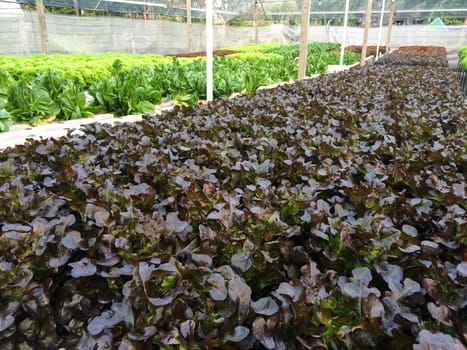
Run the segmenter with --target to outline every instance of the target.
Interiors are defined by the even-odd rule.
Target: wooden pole
[[[206,79],[207,97],[207,101],[213,101],[213,0],[206,0]]]
[[[254,0],[254,10],[253,14],[254,20],[255,36],[254,40],[255,44],[258,44],[259,42],[259,22],[258,5],[258,1],[256,0]]]
[[[45,13],[44,9],[43,0],[36,0],[36,9],[38,17],[38,21],[40,30],[40,35],[42,51],[43,53],[47,54],[49,53],[48,42],[47,28],[46,26]]]
[[[387,32],[386,43],[385,49],[386,49],[385,53],[388,54],[390,50],[391,36],[392,32],[392,28],[394,16],[395,8],[395,0],[391,0],[390,12],[388,26]]]
[[[377,44],[376,53],[376,59],[380,58],[379,57],[379,50],[380,46],[382,29],[384,17],[385,4],[385,0],[382,0],[382,5],[380,17],[380,22],[379,27]]]
[[[192,38],[192,17],[191,4],[191,0],[186,0],[187,21],[187,25],[188,47],[188,52],[191,53],[193,49],[192,46],[193,39]]]
[[[80,11],[78,5],[78,0],[73,0],[75,15],[76,16],[80,16]]]
[[[365,60],[367,52],[367,48],[369,31],[370,26],[371,22],[372,10],[372,0],[368,0],[366,15],[365,20],[365,24],[363,40],[362,46],[361,57],[360,66],[364,66],[366,61]]]
[[[346,0],[345,10],[344,21],[343,34],[341,46],[340,57],[340,61],[339,65],[342,66],[344,63],[344,54],[346,42],[347,30],[348,21],[349,9],[349,0]]]
[[[308,34],[310,11],[310,0],[302,0],[301,22],[300,35],[299,61],[298,70],[298,80],[302,80],[305,78],[306,74],[307,52],[308,53],[307,47],[308,43]]]

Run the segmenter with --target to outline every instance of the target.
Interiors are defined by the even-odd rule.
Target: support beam
[[[349,0],[346,0],[345,12],[344,17],[344,21],[343,34],[341,46],[340,59],[340,63],[338,63],[342,66],[344,63],[344,52],[346,43],[347,29],[348,20],[349,10]]]
[[[379,57],[379,51],[381,39],[383,22],[384,18],[385,4],[385,0],[382,0],[382,5],[380,17],[380,22],[379,27],[377,44],[376,53],[376,59],[380,58]]]
[[[371,22],[372,10],[372,5],[373,1],[372,0],[368,0],[366,16],[365,17],[365,23],[363,39],[360,66],[364,66],[366,61],[365,60],[367,52],[368,40],[369,30]]]
[[[48,40],[47,28],[46,26],[45,13],[44,9],[43,0],[36,0],[36,9],[38,17],[38,21],[40,30],[40,36],[42,51],[43,53],[47,54],[49,53]]]
[[[394,20],[395,4],[395,0],[391,0],[390,12],[388,25],[386,41],[385,47],[386,49],[386,54],[388,54],[390,50],[391,39],[393,20]]]
[[[206,77],[207,97],[207,101],[213,101],[213,0],[206,0]]]
[[[307,55],[308,51],[307,47],[308,43],[308,34],[310,11],[310,0],[302,0],[301,24],[300,33],[300,40],[298,73],[298,80],[303,80],[306,75],[306,71]]]
[[[191,0],[186,0],[187,23],[187,31],[188,47],[187,49],[189,53],[191,53],[193,49],[192,45],[193,40],[192,39],[193,34],[192,33],[192,17],[191,4]]]
[[[78,0],[73,0],[74,10],[75,12],[75,16],[79,16],[81,15],[80,10],[78,4]]]
[[[258,4],[258,0],[254,0],[254,7],[253,11],[254,26],[255,32],[254,43],[257,44],[259,43],[259,23]]]

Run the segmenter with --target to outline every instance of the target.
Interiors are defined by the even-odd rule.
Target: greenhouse
[[[276,350],[372,349],[467,350],[467,3],[455,0],[0,0],[0,350],[62,349],[179,350],[211,349]]]

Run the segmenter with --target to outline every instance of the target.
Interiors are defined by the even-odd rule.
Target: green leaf
[[[154,114],[155,109],[154,104],[148,101],[142,101],[137,104],[135,111],[139,113],[152,115],[153,114]]]
[[[50,97],[47,91],[35,84],[30,87],[23,81],[19,81],[18,83],[10,87],[8,94],[8,108],[15,122],[26,123],[33,125],[41,124],[54,119],[60,112],[60,108]]]

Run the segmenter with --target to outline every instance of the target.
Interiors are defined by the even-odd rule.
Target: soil
[[[360,54],[361,54],[362,48],[362,46],[358,45],[350,45],[345,48],[346,51],[355,53]],[[366,58],[367,57],[372,56],[376,56],[376,52],[377,46],[367,46]],[[384,46],[380,46],[379,48],[379,52],[382,54],[386,53],[386,47]]]
[[[396,54],[401,54],[418,56],[433,57],[440,57],[446,59],[447,55],[445,47],[433,46],[402,46],[398,49],[391,53]]]
[[[201,52],[183,53],[166,55],[166,56],[177,57],[202,57],[206,56],[206,53],[207,52],[203,51]],[[213,56],[223,56],[232,54],[239,53],[238,51],[230,50],[214,50],[213,52]]]

